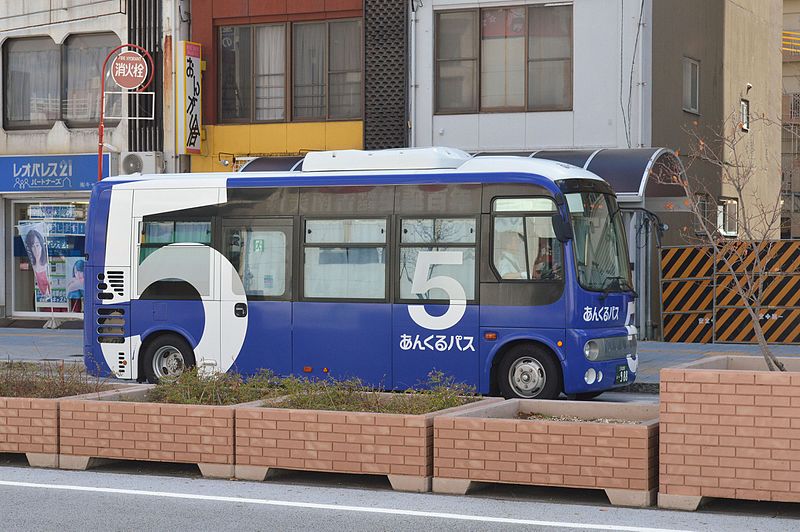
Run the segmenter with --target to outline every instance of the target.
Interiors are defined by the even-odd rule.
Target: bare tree
[[[761,352],[770,371],[776,370],[785,371],[784,366],[773,353],[765,337],[761,322],[767,309],[764,298],[776,258],[775,237],[780,234],[781,214],[780,194],[775,197],[764,197],[763,191],[757,190],[755,178],[758,172],[759,155],[755,132],[758,128],[775,127],[774,122],[764,117],[751,119],[746,128],[737,112],[729,116],[718,130],[710,127],[701,128],[696,121],[692,127],[686,130],[690,140],[690,146],[685,158],[688,162],[685,175],[679,167],[653,173],[660,183],[679,186],[685,196],[684,206],[694,220],[694,227],[682,228],[687,240],[708,248],[711,256],[717,263],[717,271],[725,273],[730,282],[717,284],[718,289],[731,291],[739,298],[739,304],[747,314]],[[730,233],[720,226],[716,204],[708,186],[694,169],[701,166],[710,167],[719,175],[723,189],[729,191],[738,204],[737,215],[739,240],[730,239]]]

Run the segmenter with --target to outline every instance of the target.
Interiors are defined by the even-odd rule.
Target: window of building
[[[402,220],[399,263],[400,263],[400,298],[404,300],[439,300],[458,299],[457,295],[448,291],[449,285],[436,281],[447,277],[454,279],[463,287],[466,300],[475,300],[476,258],[476,220],[455,218],[416,218]],[[417,271],[417,267],[425,269],[422,278]],[[425,283],[420,283],[419,279],[424,279]]]
[[[683,110],[692,113],[699,114],[699,72],[700,64],[698,61],[685,57],[683,59]]]
[[[693,226],[696,234],[704,234],[705,230],[708,225],[704,226],[703,224],[708,224],[711,215],[711,211],[710,207],[712,204],[708,195],[701,193],[699,194],[695,194],[695,205],[698,213],[703,221],[702,224],[693,213],[692,218]],[[712,220],[711,228],[713,233],[714,224]]]
[[[69,127],[93,126],[99,123],[101,80],[101,72],[103,63],[107,55],[120,44],[115,34],[91,34],[89,35],[73,35],[66,40],[63,49],[64,55],[62,109],[62,117]],[[114,116],[121,116],[121,98],[110,98],[105,104],[117,107],[113,109],[107,108],[107,114]],[[109,68],[106,74],[105,86],[107,91],[115,91],[114,87]]]
[[[791,100],[790,101],[790,118],[794,120],[800,119],[800,93],[792,93],[790,96]]]
[[[9,39],[4,45],[4,125],[5,129],[26,128],[50,128],[60,117],[60,91],[61,84],[60,51],[58,46],[49,38]]]
[[[78,34],[68,37],[61,47],[48,38],[28,38],[8,40],[4,45],[4,85],[5,89],[4,124],[5,129],[40,128],[50,128],[57,120],[64,120],[69,127],[95,127],[99,120],[100,102],[101,68],[107,54],[121,43],[116,34]],[[106,102],[108,114],[120,116],[121,99],[112,96]],[[107,71],[106,84],[107,90],[113,90],[110,76]]]
[[[86,202],[52,202],[44,203],[13,202],[13,261],[11,273],[12,285],[13,313],[23,315],[30,313],[58,313],[62,316],[80,317],[83,310],[85,261],[84,252],[87,206]]]
[[[563,280],[563,265],[562,248],[555,236],[552,224],[552,215],[557,212],[555,205],[552,200],[545,198],[501,198],[494,201],[493,258],[493,266],[501,280]]]
[[[734,237],[738,235],[738,200],[726,198],[721,198],[718,205],[717,216],[717,225],[718,229],[722,235]]]
[[[302,120],[317,120],[359,118],[362,113],[362,33],[360,20],[339,21],[245,26],[224,26],[220,28],[219,107],[220,120],[230,122],[251,122],[284,121],[288,118]],[[289,30],[292,36],[290,47],[287,37]],[[289,71],[293,74],[289,91]]]
[[[742,99],[740,102],[740,119],[741,129],[744,131],[749,131],[750,127],[750,104],[749,100]]]
[[[507,7],[476,10],[444,11],[436,13],[436,111],[440,113],[472,113],[485,110],[553,111],[572,109],[572,5],[545,5],[525,7]]]
[[[305,225],[303,294],[307,298],[338,299],[371,299],[382,300],[386,298],[386,265],[387,223],[385,219],[347,219],[343,220],[307,220]]]

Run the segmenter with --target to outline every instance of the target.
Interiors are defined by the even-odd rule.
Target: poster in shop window
[[[176,108],[176,136],[177,146],[179,154],[201,154],[202,102],[201,77],[201,44],[187,41],[180,41],[178,47],[179,55],[177,65],[183,71],[177,75],[177,90],[178,104]]]
[[[34,278],[34,296],[35,306],[38,311],[43,307],[50,307],[53,303],[54,290],[51,284],[50,272],[52,265],[50,261],[50,254],[48,248],[48,226],[43,222],[36,222],[32,223],[20,223],[19,232],[23,242]]]

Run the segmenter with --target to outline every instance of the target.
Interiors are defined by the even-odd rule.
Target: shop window
[[[70,315],[77,318],[83,310],[85,260],[84,256],[86,208],[86,202],[53,202],[48,204],[36,203],[13,203],[15,233],[13,241],[13,313],[23,315],[31,313]]]
[[[550,111],[571,109],[573,96],[572,77],[573,47],[572,39],[573,13],[571,4],[491,8],[476,10],[442,11],[436,14],[436,112],[441,113],[471,113],[488,110]]]

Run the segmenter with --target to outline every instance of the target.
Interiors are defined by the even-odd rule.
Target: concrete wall
[[[546,148],[597,147],[637,147],[650,145],[650,99],[649,68],[650,24],[643,26],[639,39],[631,84],[631,73],[641,2],[637,0],[575,0],[573,14],[574,51],[573,110],[559,112],[485,113],[462,115],[435,115],[434,110],[434,36],[435,10],[443,10],[510,5],[517,6],[547,3],[541,0],[512,2],[445,0],[429,1],[413,15],[414,49],[412,71],[412,126],[411,145],[416,146],[451,146],[474,151],[530,150]],[[627,115],[629,93],[631,114],[628,129],[624,123],[621,98]],[[644,22],[649,22],[650,0],[645,2]]]

